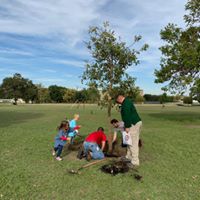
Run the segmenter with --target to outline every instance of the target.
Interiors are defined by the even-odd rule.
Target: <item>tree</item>
[[[17,73],[12,76],[14,77],[8,77],[3,79],[3,82],[0,87],[1,87],[1,95],[5,98],[14,98],[15,104],[17,104],[17,99],[20,98],[24,99],[27,103],[30,100],[34,101],[37,97],[37,89],[35,85],[33,84],[31,80],[23,78],[20,73]]]
[[[191,89],[191,94],[190,94],[193,98],[193,99],[198,101],[200,104],[200,79],[197,79],[195,83],[194,84],[194,85]]]
[[[72,89],[70,89],[66,88],[63,98],[64,102],[69,103],[73,103],[75,99],[76,90]]]
[[[160,96],[159,100],[161,104],[163,104],[168,101],[167,96],[167,95],[168,94],[164,93],[161,95]]]
[[[25,87],[26,87],[25,91],[24,92],[24,98],[23,98],[27,104],[30,100],[32,103],[38,99],[38,90],[37,86],[32,83],[32,81],[28,80],[26,83]]]
[[[138,94],[135,99],[134,101],[137,103],[141,103],[140,104],[144,102],[144,97],[139,94]]]
[[[90,39],[86,44],[92,56],[92,60],[86,63],[86,69],[83,74],[82,81],[87,81],[87,85],[91,84],[102,91],[102,103],[107,106],[107,110],[108,118],[110,121],[111,110],[113,103],[114,96],[117,92],[116,91],[123,88],[124,92],[128,89],[132,90],[135,86],[134,81],[135,79],[129,76],[126,72],[127,69],[134,64],[136,66],[139,62],[137,56],[140,52],[145,50],[149,47],[146,44],[139,50],[132,49],[126,45],[126,43],[121,41],[121,39],[116,37],[116,35],[114,31],[110,29],[108,22],[105,22],[102,27],[98,27],[94,26],[89,28],[89,33]],[[134,44],[140,40],[142,36],[135,36],[133,43]]]
[[[39,85],[37,85],[38,92],[38,96],[37,101],[39,103],[50,103],[51,101],[51,100],[48,88],[43,87],[40,83]]]
[[[89,99],[87,90],[86,89],[82,89],[84,90],[76,91],[75,96],[76,101],[80,103],[86,103],[88,100]]]
[[[65,92],[65,88],[63,87],[62,87],[55,85],[51,85],[53,86],[49,86],[49,93],[50,97],[53,102],[59,103],[63,102],[63,97]]]
[[[156,79],[155,82],[160,83],[168,82],[168,84],[163,88],[165,91],[168,90],[175,93],[178,92],[183,94],[187,87],[191,88],[200,77],[200,25],[199,27],[200,19],[200,0],[189,0],[185,7],[186,11],[189,11],[189,14],[185,15],[184,18],[186,25],[185,29],[180,28],[174,24],[169,24],[162,30],[160,34],[162,39],[167,43],[160,47],[163,56],[160,63],[162,69],[158,70],[155,70]]]
[[[87,90],[88,98],[88,102],[91,103],[95,103],[99,102],[100,96],[100,94],[97,88],[91,85],[90,85],[88,89]]]
[[[192,104],[192,97],[188,96],[187,96],[183,98],[183,103],[188,104]]]

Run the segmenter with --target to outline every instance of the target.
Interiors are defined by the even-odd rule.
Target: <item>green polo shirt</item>
[[[130,99],[126,98],[125,98],[122,104],[121,109],[121,115],[122,119],[124,122],[125,129],[126,128],[130,128],[133,123],[134,126],[137,122],[141,121],[141,118],[139,116],[133,103]]]

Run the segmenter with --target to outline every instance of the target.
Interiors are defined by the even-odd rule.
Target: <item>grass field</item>
[[[123,199],[130,200],[200,200],[200,107],[186,107],[166,106],[164,109],[159,106],[137,106],[138,111],[143,120],[143,128],[141,136],[144,142],[144,145],[140,152],[140,157],[141,165],[138,172],[143,176],[143,181],[139,182],[133,178],[133,172],[113,176],[102,173],[99,169],[101,165],[94,166],[83,170],[81,175],[72,175],[67,173],[67,169],[79,167],[87,161],[76,159],[76,151],[64,156],[64,160],[61,162],[56,161],[51,155],[51,150],[56,132],[56,127],[65,116],[71,117],[75,113],[80,113],[80,120],[79,122],[82,126],[81,133],[85,135],[94,130],[99,126],[105,127],[107,132],[107,125],[106,110],[102,110],[94,105],[80,107],[61,104],[62,105],[21,105],[17,106],[5,105],[0,105],[0,199],[11,199],[15,200],[22,199],[48,199],[61,200],[65,199],[72,200],[82,199],[87,200],[119,200]],[[117,111],[113,110],[112,116],[120,119],[120,115]]]

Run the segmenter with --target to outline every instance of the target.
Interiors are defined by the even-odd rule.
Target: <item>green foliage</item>
[[[69,103],[73,103],[75,101],[75,97],[76,91],[77,90],[71,89],[66,88],[64,93],[63,100],[64,102]]]
[[[135,103],[139,103],[139,104],[144,102],[144,97],[139,94],[138,94],[135,99],[134,101]]]
[[[15,102],[16,102],[18,98],[22,98],[23,99],[27,102],[30,100],[33,101],[37,99],[37,95],[38,95],[37,91],[37,87],[33,84],[31,80],[23,78],[21,75],[17,73],[12,76],[14,77],[8,77],[3,79],[3,82],[0,87],[1,95],[4,98],[14,98]]]
[[[180,100],[180,97],[176,96],[177,97],[171,96],[169,96],[165,93],[161,94],[163,95],[157,95],[145,94],[144,97],[145,101],[150,102],[161,102],[159,103],[171,102],[175,101]]]
[[[63,102],[63,98],[65,90],[65,88],[60,86],[54,85],[50,86],[49,87],[49,93],[50,97],[53,102],[59,103]]]
[[[89,98],[88,99],[88,94],[86,89],[82,89],[84,90],[76,91],[75,96],[76,102],[81,102],[86,103],[87,102]]]
[[[140,52],[146,50],[148,46],[146,44],[139,50],[131,49],[127,47],[126,43],[117,38],[114,31],[110,29],[108,22],[105,22],[102,27],[90,27],[89,32],[90,39],[86,44],[90,52],[92,57],[91,61],[86,63],[86,69],[82,77],[82,81],[87,81],[88,86],[91,84],[102,91],[101,105],[106,105],[108,108],[108,116],[110,116],[111,110],[113,103],[114,96],[117,92],[122,90],[128,95],[127,89],[133,92],[135,87],[134,83],[135,79],[129,76],[126,72],[129,66],[136,65],[140,62],[137,57]],[[135,36],[133,43],[134,44],[140,40],[142,36]]]
[[[38,93],[37,103],[50,103],[51,101],[51,100],[48,88],[41,87],[43,86],[41,85],[37,85]]]
[[[185,15],[184,14],[184,19],[187,24],[188,25],[192,25],[198,23],[196,24],[200,25],[199,22],[200,24],[200,1],[198,0],[189,0],[186,5],[185,7],[186,11],[189,11],[189,14]]]
[[[194,0],[190,0],[186,6],[186,10],[188,10],[191,12],[187,15],[185,15],[185,21],[188,26],[184,29],[180,28],[173,24],[169,24],[162,30],[160,34],[162,39],[167,43],[160,47],[163,56],[160,63],[161,69],[159,70],[155,70],[156,79],[155,82],[158,83],[168,82],[169,83],[165,88],[164,86],[165,91],[168,90],[174,93],[178,92],[180,93],[184,93],[187,87],[191,87],[200,75],[200,27],[195,23],[198,22],[199,24],[200,5],[199,1]]]
[[[191,89],[191,95],[193,98],[193,99],[198,101],[199,103],[200,101],[200,79],[197,79],[194,84],[194,85]]]
[[[192,97],[187,96],[183,98],[183,103],[188,104],[192,104]]]

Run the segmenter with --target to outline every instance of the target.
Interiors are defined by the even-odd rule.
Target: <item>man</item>
[[[123,121],[119,121],[116,119],[112,119],[110,122],[112,125],[114,129],[113,128],[114,135],[113,133],[112,143],[116,143],[115,142],[117,138],[117,133],[120,132],[121,132],[121,134],[123,133],[125,129],[124,124],[124,122]],[[142,141],[143,140],[139,139],[139,144],[138,142],[139,147],[142,147]],[[128,146],[126,145],[124,145],[124,146]],[[122,144],[123,146],[123,142]]]
[[[127,153],[126,158],[130,160],[131,161],[130,166],[130,167],[139,166],[139,149],[138,145],[140,132],[141,131],[142,123],[141,119],[139,116],[133,103],[130,99],[126,97],[126,98],[122,95],[118,95],[117,99],[117,103],[121,104],[121,116],[124,123],[125,131],[130,134],[132,141],[132,145],[128,145],[127,149]]]
[[[97,130],[97,131],[90,133],[86,138],[83,144],[84,148],[84,152],[88,161],[91,159],[89,158],[96,159],[103,159],[104,157],[103,151],[105,147],[106,140],[106,136],[102,127],[99,127]]]
[[[117,133],[120,132],[122,133],[123,132],[125,128],[124,127],[124,122],[123,121],[119,121],[116,119],[112,119],[110,122],[112,125],[114,129],[113,128],[114,135],[113,136],[112,143],[114,143],[116,141],[117,137]]]

